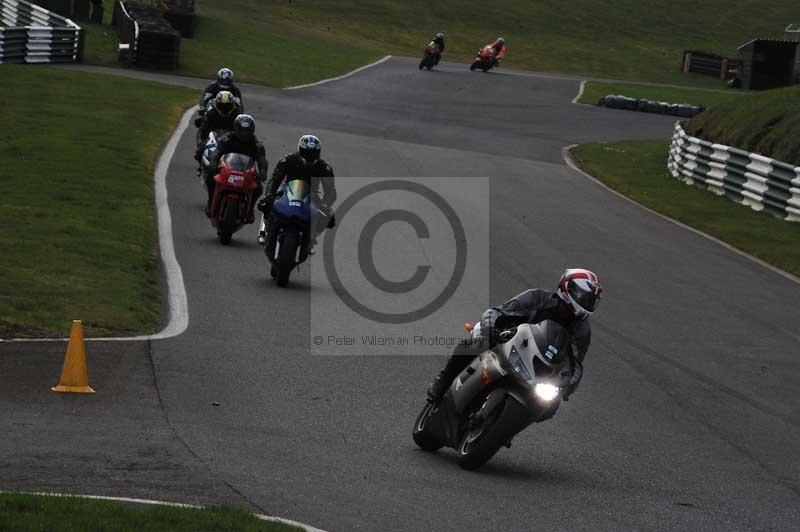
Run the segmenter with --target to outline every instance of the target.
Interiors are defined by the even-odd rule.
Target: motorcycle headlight
[[[537,383],[534,388],[534,392],[537,397],[545,401],[549,402],[557,398],[559,394],[559,388],[551,384],[543,383]]]

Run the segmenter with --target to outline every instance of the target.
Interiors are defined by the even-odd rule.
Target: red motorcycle
[[[433,41],[429,42],[425,48],[423,57],[419,65],[419,69],[428,68],[426,69],[431,70],[437,63],[441,55],[441,52],[438,45]]]
[[[248,219],[252,211],[251,203],[256,200],[253,193],[258,187],[256,179],[257,172],[255,159],[246,155],[235,153],[230,153],[223,156],[221,160],[219,173],[214,177],[215,187],[211,205],[210,216],[213,226],[217,228],[217,232],[221,243],[225,245],[229,244],[233,234],[246,224],[254,222]]]
[[[498,61],[496,57],[497,52],[491,45],[487,45],[478,51],[478,55],[474,61],[470,66],[470,70],[473,71],[478,68],[486,72],[497,65]]]

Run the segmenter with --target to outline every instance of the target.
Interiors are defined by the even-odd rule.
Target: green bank
[[[97,336],[154,332],[159,324],[161,309],[159,264],[154,203],[153,168],[158,152],[169,137],[184,109],[197,99],[192,91],[163,85],[45,67],[2,65],[0,69],[0,93],[17,95],[12,104],[0,105],[0,123],[9,126],[0,129],[0,172],[5,189],[0,201],[0,278],[0,337],[66,336],[72,319],[83,319],[88,335]]]
[[[687,77],[679,72],[683,50],[699,49],[734,55],[737,46],[757,36],[782,35],[783,28],[797,16],[796,1],[772,0],[767,6],[762,2],[747,2],[674,0],[670,2],[623,0],[528,1],[487,2],[472,0],[411,1],[389,0],[206,0],[197,3],[198,19],[196,38],[182,40],[182,74],[210,77],[221,64],[231,65],[243,80],[277,86],[298,84],[337,75],[388,54],[418,56],[425,42],[437,31],[447,33],[446,59],[463,62],[470,60],[479,46],[502,34],[509,43],[506,66],[620,79],[720,86],[721,82],[706,77]],[[102,64],[116,64],[116,37],[108,26],[89,25],[87,60]]]

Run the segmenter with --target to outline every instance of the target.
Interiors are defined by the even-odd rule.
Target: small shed
[[[763,90],[792,85],[796,80],[797,51],[799,42],[794,41],[767,39],[755,39],[737,48],[742,61],[739,77],[742,83],[742,88],[752,90]]]

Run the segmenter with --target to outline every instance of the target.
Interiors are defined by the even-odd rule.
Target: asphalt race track
[[[182,335],[133,347],[102,343],[103,363],[92,375],[98,392],[113,386],[112,401],[55,397],[15,381],[0,390],[0,405],[15,407],[10,437],[0,442],[0,471],[4,487],[142,496],[192,502],[247,502],[255,509],[334,531],[565,530],[796,530],[800,519],[800,380],[796,302],[800,300],[800,286],[750,260],[617,197],[565,165],[560,152],[565,145],[600,140],[668,138],[673,118],[573,105],[579,82],[565,77],[508,72],[470,73],[465,65],[443,64],[437,72],[418,72],[415,60],[397,58],[340,81],[293,91],[247,87],[244,97],[273,163],[306,131],[321,136],[324,156],[336,169],[342,200],[353,189],[346,176],[405,177],[490,178],[489,194],[479,199],[465,192],[451,201],[457,212],[474,212],[474,227],[489,227],[483,256],[492,263],[484,288],[456,292],[452,312],[435,313],[419,328],[458,337],[462,322],[477,319],[489,302],[500,302],[531,286],[553,287],[564,266],[585,266],[600,274],[606,297],[593,321],[594,335],[581,388],[551,421],[528,428],[479,472],[461,471],[451,450],[430,454],[418,450],[409,435],[427,387],[449,350],[400,347],[395,355],[360,345],[319,356],[308,331],[346,331],[353,317],[314,266],[304,267],[286,290],[272,284],[252,226],[237,234],[231,247],[221,247],[201,210],[203,191],[194,176],[194,128],[185,133],[170,169],[168,187],[176,248],[189,299],[189,329]],[[377,266],[388,279],[408,278],[410,237],[401,233],[394,242],[376,242]],[[437,284],[447,283],[448,268],[426,253]],[[12,362],[2,357],[4,374],[29,363],[42,374],[43,361]],[[383,199],[385,208],[414,208],[413,198]],[[353,272],[359,267],[356,255],[342,256],[339,271]],[[135,474],[124,466],[137,456]],[[373,323],[369,334],[380,334],[382,325]]]

